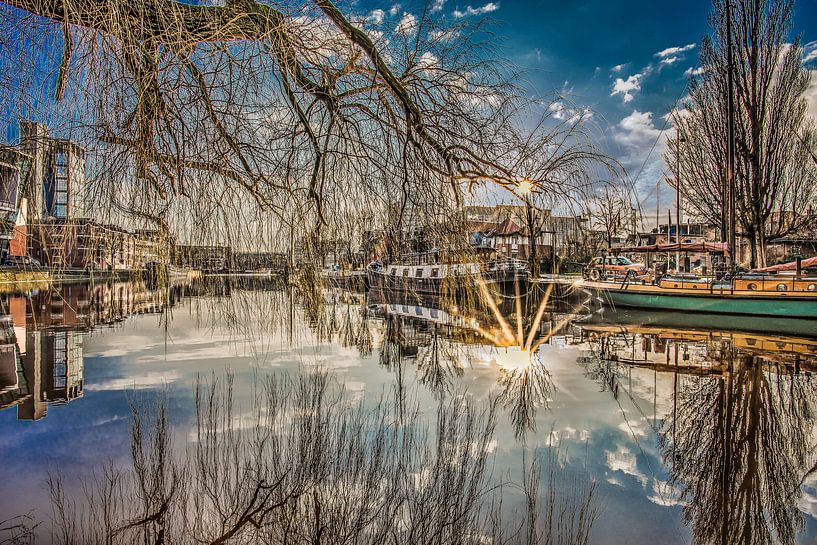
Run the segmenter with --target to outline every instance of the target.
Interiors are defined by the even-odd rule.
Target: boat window
[[[807,290],[812,292],[817,291],[817,284],[809,284],[807,288]]]
[[[409,269],[407,268],[403,268],[402,275],[404,277],[408,277],[409,275]]]
[[[780,283],[776,285],[777,291],[787,291],[788,288],[786,284],[782,283]]]
[[[753,291],[757,290],[757,284],[753,283],[749,283],[747,286],[748,289]]]
[[[430,277],[435,278],[437,277],[439,272],[439,268],[432,268]]]
[[[625,257],[618,257],[618,264],[624,265],[628,265],[632,264],[632,261]]]
[[[416,278],[422,278],[423,274],[423,270],[421,268],[417,268],[419,269],[416,269]]]
[[[392,267],[391,270],[391,275],[396,275],[396,267]]]

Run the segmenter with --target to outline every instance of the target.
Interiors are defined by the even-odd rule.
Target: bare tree
[[[135,543],[170,544],[203,543],[324,544],[479,543],[491,538],[493,543],[585,545],[599,510],[596,484],[574,482],[565,498],[556,494],[563,478],[557,456],[551,453],[547,483],[540,488],[541,463],[525,465],[525,480],[517,486],[491,484],[491,444],[495,422],[495,401],[480,409],[456,395],[438,405],[433,437],[422,423],[419,406],[409,409],[405,422],[394,422],[391,403],[383,399],[371,409],[353,402],[324,372],[292,380],[278,375],[266,379],[253,407],[241,412],[232,397],[232,377],[198,385],[196,392],[196,422],[186,449],[173,449],[163,404],[158,405],[150,429],[139,428],[145,405],[135,412],[132,433],[132,467],[105,469],[83,487],[85,497],[73,494],[63,479],[53,477],[49,482],[55,514],[52,529],[55,543]],[[522,516],[507,517],[501,495],[513,488],[519,491],[527,507]]]
[[[21,74],[22,87],[9,84],[4,101],[20,112],[50,71],[57,71],[58,116],[95,151],[97,192],[115,213],[154,222],[168,230],[186,229],[190,238],[208,230],[223,240],[239,237],[229,230],[272,215],[279,224],[303,237],[311,228],[324,233],[332,215],[362,210],[375,218],[392,203],[400,203],[399,228],[407,203],[426,209],[455,205],[476,184],[492,183],[513,190],[519,177],[529,178],[542,190],[566,193],[565,178],[548,176],[564,160],[549,153],[565,136],[545,121],[523,130],[520,123],[543,109],[510,83],[517,72],[496,58],[493,41],[481,22],[441,27],[428,6],[388,22],[361,15],[346,15],[329,0],[274,4],[243,0],[227,0],[223,5],[193,4],[173,0],[107,1],[69,0],[10,0],[1,6],[4,33],[32,36],[51,35],[50,42],[28,41],[5,52]],[[575,157],[573,150],[563,147],[565,157]]]
[[[612,248],[612,240],[619,232],[625,224],[628,216],[631,212],[631,203],[620,192],[610,186],[606,185],[590,199],[588,210],[592,226],[603,231],[605,235],[608,253]]]
[[[802,51],[799,38],[788,44],[794,0],[717,0],[711,19],[713,35],[703,41],[701,49],[701,74],[690,78],[690,97],[682,109],[673,112],[673,120],[682,142],[671,139],[666,157],[668,163],[681,165],[683,196],[693,212],[702,219],[720,226],[724,204],[724,191],[727,185],[726,163],[727,127],[727,73],[726,1],[732,1],[733,50],[734,54],[736,158],[735,170],[736,228],[750,242],[752,267],[766,265],[765,246],[768,238],[797,232],[817,220],[814,204],[817,196],[817,167],[809,159],[808,142],[814,143],[814,125],[807,121],[804,94],[809,82],[808,71],[801,65]]]

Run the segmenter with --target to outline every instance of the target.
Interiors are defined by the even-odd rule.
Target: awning
[[[692,243],[677,243],[659,244],[614,248],[620,252],[637,253],[674,252],[718,253],[728,255],[728,244],[719,242],[694,242]]]
[[[795,260],[791,262],[758,269],[754,269],[754,272],[770,272],[785,271],[796,270],[797,265]],[[802,269],[813,267],[817,267],[817,257],[810,258],[801,260],[801,265]]]

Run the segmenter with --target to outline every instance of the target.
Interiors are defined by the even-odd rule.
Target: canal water
[[[591,530],[591,544],[813,542],[817,536],[817,454],[814,434],[817,421],[817,328],[809,322],[777,322],[772,333],[757,333],[766,326],[742,320],[603,310],[582,294],[545,286],[523,293],[477,292],[475,297],[423,297],[411,294],[363,293],[326,289],[306,295],[258,278],[213,278],[201,283],[154,291],[140,283],[78,284],[37,292],[3,296],[0,360],[0,520],[30,514],[44,543],[51,515],[47,475],[63,475],[68,493],[82,498],[82,481],[101,473],[108,463],[125,468],[131,463],[132,408],[164,398],[177,447],[194,440],[196,381],[231,380],[237,413],[250,407],[263,377],[285,373],[291,376],[325,372],[352,398],[372,406],[387,398],[396,415],[414,410],[433,428],[440,403],[460,397],[478,404],[496,403],[496,429],[488,445],[493,480],[519,482],[530,459],[550,460],[563,483],[555,493],[569,494],[595,483],[600,513]]]

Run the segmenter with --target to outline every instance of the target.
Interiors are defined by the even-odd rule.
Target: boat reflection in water
[[[478,361],[497,367],[499,374],[497,381],[499,388],[498,401],[506,410],[518,438],[535,428],[537,409],[547,407],[554,391],[552,377],[539,355],[538,347],[569,325],[581,304],[567,304],[552,297],[553,286],[528,289],[524,292],[492,291],[483,285],[477,301],[448,300],[444,297],[424,296],[401,291],[371,290],[368,295],[368,311],[382,318],[384,325],[383,341],[380,351],[380,363],[397,370],[397,388],[402,391],[402,367],[404,359],[414,360],[420,382],[440,396],[454,389],[454,378],[462,376],[470,362]]]
[[[671,411],[657,427],[662,455],[669,472],[669,484],[680,491],[684,522],[690,525],[695,543],[759,544],[764,543],[793,543],[804,523],[797,502],[802,499],[802,483],[813,479],[816,458],[812,434],[815,424],[815,381],[812,373],[817,367],[817,338],[788,335],[766,335],[736,330],[669,327],[674,315],[655,317],[663,326],[634,324],[633,315],[607,315],[601,322],[582,324],[583,335],[594,353],[583,360],[589,371],[619,396],[620,381],[626,380],[628,369],[637,366],[651,367],[657,372],[674,374]]]

